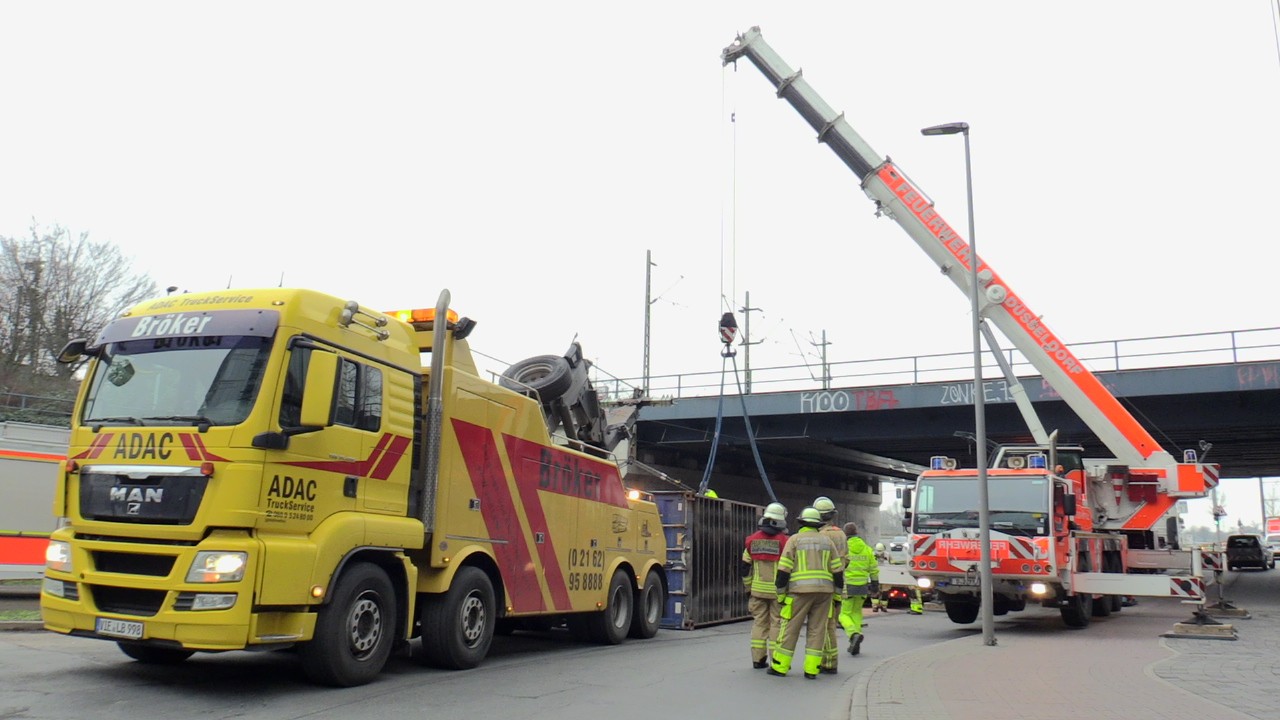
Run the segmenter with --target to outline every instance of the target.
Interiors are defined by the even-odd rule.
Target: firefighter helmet
[[[833,501],[827,497],[824,496],[816,498],[813,504],[813,508],[819,512],[824,521],[830,520],[836,513],[836,507]]]
[[[767,505],[764,510],[763,516],[781,523],[785,522],[787,512],[785,507],[780,503],[774,502]]]
[[[883,542],[877,542],[874,547],[875,552],[883,553],[887,550]]]
[[[800,524],[809,527],[818,527],[823,523],[820,511],[812,507],[806,507],[801,512],[798,518]]]

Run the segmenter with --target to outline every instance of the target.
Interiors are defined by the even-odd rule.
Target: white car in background
[[[1280,559],[1280,534],[1270,534],[1265,537],[1264,544],[1271,552],[1273,559]]]
[[[898,536],[892,538],[886,545],[888,559],[891,564],[906,564],[910,558],[910,553],[907,545],[908,541],[907,537],[903,536]]]

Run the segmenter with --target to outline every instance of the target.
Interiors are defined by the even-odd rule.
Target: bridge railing
[[[971,351],[830,362],[826,366],[802,364],[749,369],[739,365],[737,383],[730,364],[724,374],[719,370],[650,376],[648,397],[656,399],[717,396],[722,391],[732,395],[821,389],[948,382],[973,379],[973,355]],[[1071,350],[1093,373],[1101,372],[1280,360],[1280,326],[1239,330],[1142,337],[1071,344]],[[619,400],[641,396],[644,378],[617,378],[594,367],[593,383],[604,400]],[[1033,365],[1017,350],[1009,347],[1001,352],[1018,377],[1039,376]],[[989,379],[1003,376],[989,349],[983,348],[983,376]]]

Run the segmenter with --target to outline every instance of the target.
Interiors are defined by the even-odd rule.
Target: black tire
[[[536,390],[540,400],[545,403],[560,398],[572,386],[573,378],[569,363],[563,356],[543,355],[526,359],[511,365],[499,380],[502,386],[521,394],[530,395],[530,389]]]
[[[1076,594],[1068,597],[1060,608],[1061,615],[1064,622],[1068,627],[1077,628],[1084,628],[1088,626],[1093,612],[1093,596],[1088,594]]]
[[[319,611],[312,640],[301,645],[298,651],[305,676],[313,682],[338,687],[349,687],[366,684],[376,678],[385,666],[395,642],[395,630],[397,626],[397,602],[393,586],[383,569],[368,563],[357,563],[348,568],[336,582],[328,604]]]
[[[496,628],[495,596],[492,582],[485,572],[475,567],[464,567],[459,569],[448,591],[440,596],[430,596],[423,602],[421,632],[423,660],[430,665],[456,670],[472,668],[480,664],[488,653]]]
[[[1119,595],[1112,595],[1108,596],[1111,606],[1111,611],[1114,613],[1119,613],[1124,606],[1123,597]]]
[[[140,663],[155,665],[173,665],[181,663],[193,655],[194,651],[185,650],[177,648],[162,647],[132,642],[121,641],[116,643],[120,650],[127,656]]]
[[[648,639],[654,637],[658,631],[660,622],[665,610],[665,596],[661,579],[657,572],[651,572],[647,575],[643,587],[635,593],[632,611],[632,617],[628,636],[637,639]]]
[[[1110,616],[1113,610],[1112,600],[1112,596],[1106,595],[1092,598],[1091,607],[1091,617],[1105,617]]]
[[[969,624],[974,622],[977,618],[980,608],[980,603],[971,601],[959,600],[954,600],[947,598],[944,602],[944,606],[948,617],[953,623],[962,624]]]
[[[992,612],[993,616],[1002,616],[1007,615],[1010,610],[1009,605],[1002,596],[996,595],[993,599],[993,607]]]
[[[588,614],[586,618],[587,627],[592,641],[602,644],[617,645],[625,640],[632,624],[634,587],[625,571],[619,568],[613,575],[609,585],[605,608],[598,612]]]

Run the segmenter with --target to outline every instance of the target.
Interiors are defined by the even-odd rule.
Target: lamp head
[[[962,133],[967,135],[969,130],[969,126],[967,122],[955,122],[927,127],[921,130],[922,134],[926,136],[943,135]]]

